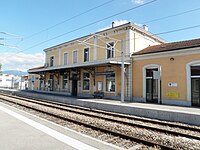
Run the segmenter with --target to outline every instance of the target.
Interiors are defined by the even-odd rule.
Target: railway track
[[[91,109],[89,108],[72,105],[65,104],[57,102],[47,101],[49,100],[38,99],[30,97],[22,97],[5,94],[3,94],[3,95],[19,99],[20,100],[25,100],[31,102],[34,100],[34,103],[37,103],[42,105],[56,108],[81,114],[85,115],[92,116],[104,119],[108,119],[109,121],[109,118],[106,118],[102,116],[97,116],[96,114],[100,114],[108,116],[118,117],[118,118],[122,119],[126,118],[127,119],[133,120],[140,121],[147,123],[157,124],[160,125],[172,127],[179,128],[184,130],[188,130],[196,132],[200,132],[200,128],[199,127],[195,128],[193,125],[192,127],[187,125],[180,124],[176,124],[169,122],[167,122],[156,120],[146,118],[138,117],[132,115],[128,115],[116,113],[103,111],[99,110]],[[134,125],[134,123],[131,123],[127,122],[128,125]],[[115,120],[117,123],[117,121],[122,122],[119,120]],[[195,138],[199,140],[200,138],[200,137]],[[63,106],[64,108],[59,107],[59,106]],[[96,113],[94,114],[96,115],[90,114],[91,113]],[[1,94],[2,96],[2,93]],[[45,103],[42,103],[43,102]],[[78,111],[79,110],[81,111]],[[83,111],[85,112],[82,112]]]
[[[73,113],[84,115],[95,118],[103,119],[107,121],[110,121],[130,126],[142,128],[168,134],[172,134],[171,135],[184,137],[192,139],[200,140],[199,136],[190,135],[183,133],[178,132],[176,131],[172,131],[162,128],[155,127],[142,124],[134,123],[135,122],[124,121],[124,118],[132,120],[141,120],[145,122],[157,124],[165,126],[170,126],[170,125],[177,128],[177,127],[185,130],[185,129],[197,132],[200,132],[200,129],[198,128],[191,127],[182,125],[176,125],[172,123],[169,123],[153,120],[131,116],[102,111],[96,110],[91,110],[91,109],[68,105],[59,103],[43,101],[38,101],[28,98],[14,96],[10,95],[2,94],[0,94],[5,96],[3,98],[1,95],[1,99],[8,101],[7,97],[11,97],[20,100],[20,101],[24,101],[52,108],[70,112]],[[61,116],[54,114],[28,106],[24,106],[36,111],[50,115],[51,115],[60,119],[65,120],[72,122],[76,124],[80,124],[86,127],[106,133],[121,137],[121,138],[128,139],[134,141],[138,143],[143,143],[144,145],[153,146],[158,146],[162,149],[175,149],[175,148],[160,144],[153,141],[149,141],[130,136],[119,132],[113,131],[103,128],[99,127],[72,119]],[[16,103],[16,100],[15,102],[10,100],[9,101],[9,102]],[[25,105],[18,103],[16,104],[23,106]]]

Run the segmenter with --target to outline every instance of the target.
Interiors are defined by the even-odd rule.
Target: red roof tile
[[[45,67],[43,66],[37,66],[39,67],[30,68],[29,70],[41,69]]]
[[[144,49],[133,54],[132,53],[133,57],[135,55],[139,55],[153,53],[164,52],[169,51],[173,51],[187,48],[200,47],[200,39],[192,39],[194,40],[178,41],[179,42],[166,43],[158,45],[150,46]]]

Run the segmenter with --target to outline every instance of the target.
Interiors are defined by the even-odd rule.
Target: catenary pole
[[[121,102],[124,102],[124,41],[122,38],[121,43]]]

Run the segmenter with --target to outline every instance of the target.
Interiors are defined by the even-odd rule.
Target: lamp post
[[[19,78],[17,79],[20,79],[19,85],[21,86],[19,87],[21,91],[22,87],[22,77],[20,69],[19,71]]]
[[[121,43],[121,102],[124,102],[124,41],[122,38]]]

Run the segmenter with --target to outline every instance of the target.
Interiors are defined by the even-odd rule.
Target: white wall
[[[149,46],[156,45],[160,44],[161,43],[157,41],[144,34],[137,31],[130,31],[130,53],[133,53],[141,50]]]
[[[13,87],[14,83],[14,75],[10,75],[4,74],[1,76],[0,77],[0,87],[11,88]]]

